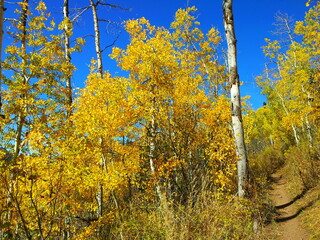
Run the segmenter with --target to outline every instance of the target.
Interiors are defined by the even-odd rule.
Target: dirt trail
[[[304,192],[292,199],[288,193],[286,187],[286,178],[279,172],[272,175],[272,177],[274,180],[274,184],[272,185],[272,189],[269,194],[270,197],[273,202],[274,206],[275,206],[277,215],[274,220],[276,223],[276,227],[279,235],[278,240],[304,240],[308,239],[308,235],[306,231],[302,227],[299,219],[299,215],[300,211],[298,209],[296,205],[296,201],[302,197]]]

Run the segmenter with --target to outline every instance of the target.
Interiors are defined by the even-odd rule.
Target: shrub
[[[144,209],[136,205],[130,207],[130,214],[125,214],[129,217],[121,223],[114,229],[113,234],[116,239],[164,239],[168,240],[203,239],[264,239],[253,230],[254,222],[258,219],[254,219],[259,215],[259,213],[252,201],[246,200],[240,200],[236,198],[230,198],[227,200],[218,200],[210,194],[203,194],[195,204],[190,203],[186,205],[171,204],[170,202],[166,202],[160,207]]]
[[[299,175],[299,179],[302,183],[304,189],[310,189],[314,187],[318,184],[320,176],[320,161],[319,156],[320,154],[317,148],[311,147],[306,143],[302,143],[298,146],[293,146],[289,148],[285,155],[288,164],[292,165],[294,172],[293,174],[294,178]]]

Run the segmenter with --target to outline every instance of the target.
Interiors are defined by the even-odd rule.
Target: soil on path
[[[280,240],[304,240],[308,239],[308,235],[306,231],[302,227],[299,218],[300,211],[296,205],[296,201],[300,199],[305,193],[302,193],[294,198],[290,197],[290,194],[288,194],[286,184],[287,183],[285,177],[279,172],[272,175],[274,182],[272,186],[272,190],[270,191],[269,195],[276,209],[276,215],[273,220],[276,222],[275,227],[279,237],[277,238]]]

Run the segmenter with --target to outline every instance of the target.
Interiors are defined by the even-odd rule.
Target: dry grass
[[[319,152],[313,149],[311,149],[307,146],[302,144],[300,147],[293,147],[288,150],[286,154],[286,165],[283,170],[289,181],[288,191],[294,198],[303,192],[302,197],[297,200],[297,211],[301,217],[302,223],[306,230],[308,231],[312,240],[320,239],[320,186],[319,182],[320,178],[320,167]]]
[[[156,208],[152,211],[136,206],[132,206],[130,210],[130,217],[121,223],[113,232],[114,239],[158,239],[173,240],[220,239],[270,239],[265,237],[261,229],[254,231],[254,222],[261,226],[262,218],[259,218],[260,214],[253,203],[248,200],[240,200],[235,198],[227,200],[218,200],[209,195],[204,195],[194,204],[190,203],[185,206],[173,204],[166,202],[160,207]]]
[[[310,234],[310,239],[317,240],[315,239],[320,239],[320,185],[319,183],[316,187],[309,191],[307,193],[301,201],[299,201],[299,205],[301,209],[304,209],[302,213],[301,214],[301,218],[304,226],[308,231]]]

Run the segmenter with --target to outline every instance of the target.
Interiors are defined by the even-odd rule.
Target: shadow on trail
[[[282,209],[287,207],[291,205],[297,201],[298,200],[302,198],[307,192],[307,191],[305,188],[301,193],[297,195],[294,199],[287,203],[281,205],[275,206],[275,209]]]
[[[266,224],[268,224],[272,222],[273,221],[279,223],[288,221],[297,217],[306,209],[312,206],[320,197],[320,194],[318,198],[311,201],[305,204],[305,206],[300,207],[295,213],[289,216],[283,217],[281,217],[281,211],[278,211],[283,209],[283,210],[293,204],[297,201],[305,196],[308,191],[309,190],[305,189],[304,190],[290,201],[284,204],[274,206],[275,214],[276,212],[277,217],[272,217],[266,221]],[[280,183],[282,176],[277,176],[279,177],[271,177],[271,181],[279,185],[283,185],[286,183]]]
[[[275,218],[274,221],[277,222],[284,222],[295,218],[299,216],[301,213],[302,212],[306,209],[310,207],[314,204],[316,200],[309,202],[308,204],[304,206],[299,209],[298,210],[295,214],[292,215],[287,217],[283,217]]]

